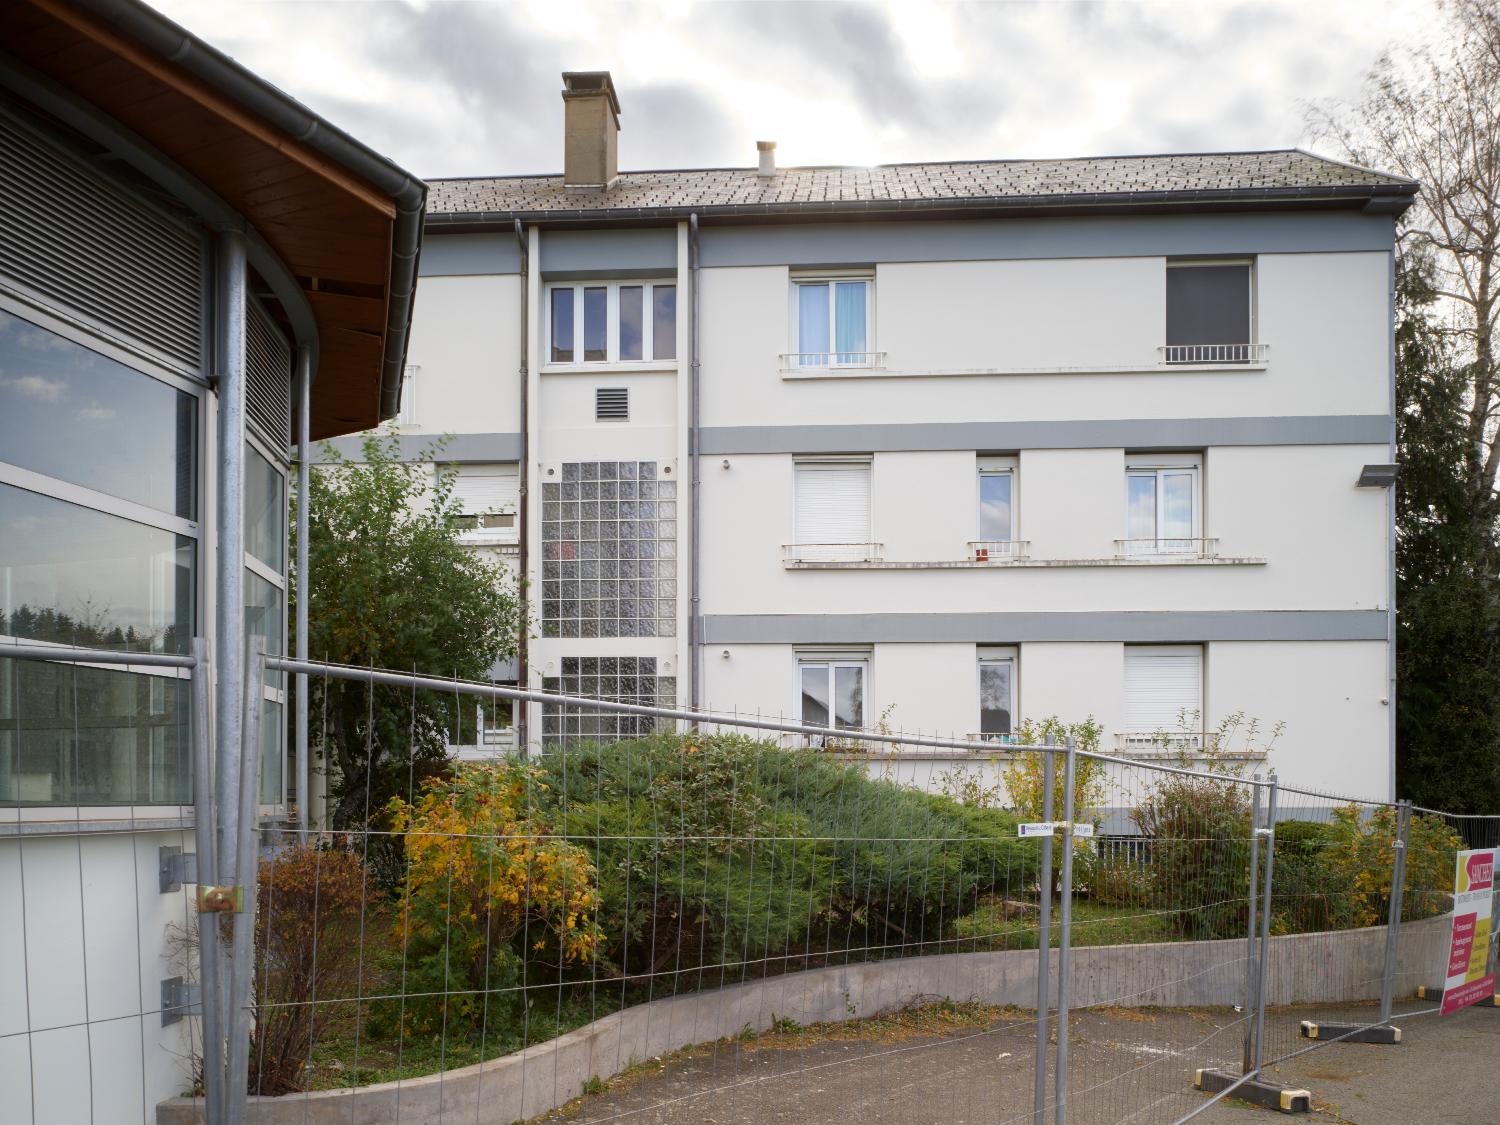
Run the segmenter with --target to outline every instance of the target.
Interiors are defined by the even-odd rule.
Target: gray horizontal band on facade
[[[463,433],[450,435],[436,459],[445,463],[519,461],[522,438],[519,433]],[[403,460],[418,460],[420,454],[442,438],[440,434],[402,434],[397,439],[397,457]],[[358,461],[363,458],[363,435],[352,435],[331,439],[326,442],[346,460]],[[329,459],[323,454],[324,441],[313,444],[313,463],[326,463]]]
[[[446,276],[517,275],[520,270],[520,253],[515,234],[451,234],[435,235],[430,232],[424,238],[419,266],[419,277]]]
[[[889,643],[1001,643],[1058,642],[1189,643],[1236,641],[1386,641],[1387,613],[1382,610],[1149,611],[796,614],[708,614],[703,621],[703,639],[705,644],[764,644],[823,645]]]
[[[1385,445],[1390,438],[1390,419],[1383,415],[1152,419],[1079,419],[1042,421],[894,423],[812,425],[703,427],[700,450],[707,455],[742,454],[933,451],[948,450],[1005,451],[1048,449],[1122,448],[1136,450],[1197,449],[1232,446]]]
[[[1394,217],[1332,210],[1327,212],[1159,215],[1151,216],[1097,216],[909,222],[855,222],[774,226],[704,226],[701,236],[702,266],[850,266],[882,263],[1075,258],[1234,255],[1323,252],[1390,251],[1394,241]]]
[[[544,276],[675,276],[677,265],[677,243],[675,226],[651,228],[611,230],[543,231],[540,240],[540,269]]]

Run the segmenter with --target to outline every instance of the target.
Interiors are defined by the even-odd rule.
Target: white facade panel
[[[411,431],[423,433],[519,433],[519,387],[522,279],[514,275],[423,277],[407,353],[408,364],[417,369],[413,375],[416,403]]]

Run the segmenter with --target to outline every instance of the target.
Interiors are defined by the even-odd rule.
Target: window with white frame
[[[397,422],[402,425],[416,425],[418,421],[417,406],[417,390],[419,365],[407,365],[404,369],[399,412]]]
[[[872,350],[872,300],[873,278],[867,274],[846,276],[793,276],[792,301],[793,344],[791,367],[860,367],[873,365],[875,354]]]
[[[1125,721],[1124,744],[1127,749],[1173,751],[1198,748],[1201,744],[1202,687],[1204,651],[1202,645],[1127,645],[1125,649]]]
[[[601,364],[649,364],[676,359],[676,283],[647,281],[591,282],[548,284],[545,297],[546,343],[547,363],[555,365]]]
[[[980,648],[978,652],[979,731],[982,738],[999,740],[1013,733],[1015,717],[1017,651],[1014,647]]]
[[[452,481],[452,499],[455,513],[451,522],[460,532],[460,541],[472,543],[512,543],[517,541],[518,475],[514,466],[489,464],[465,464],[456,467]]]
[[[867,652],[807,653],[798,655],[796,665],[799,719],[804,725],[856,731],[865,725],[866,703],[870,660]]]
[[[1201,511],[1201,456],[1195,454],[1147,455],[1126,457],[1126,534],[1121,543],[1124,556],[1172,555],[1198,555],[1204,553]]]
[[[871,541],[871,461],[867,458],[799,459],[795,464],[794,531],[793,558],[804,561],[854,561],[871,558],[875,546]]]
[[[1252,261],[1242,259],[1211,260],[1205,259],[1168,260],[1166,275],[1166,362],[1171,363],[1247,363],[1260,358],[1254,342]]]
[[[993,557],[1007,557],[1017,553],[1016,490],[1015,486],[1017,461],[1014,457],[979,457],[978,462],[977,487],[977,533],[974,545],[976,556],[982,559]]]

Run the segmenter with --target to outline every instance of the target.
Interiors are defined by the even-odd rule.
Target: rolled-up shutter
[[[1132,733],[1176,732],[1181,729],[1180,718],[1185,710],[1188,714],[1188,726],[1193,729],[1202,728],[1194,713],[1202,712],[1202,649],[1198,646],[1132,646],[1125,649],[1125,709],[1126,731]]]
[[[474,468],[463,466],[454,484],[453,494],[460,512],[466,516],[496,512],[515,513],[518,502],[518,478],[515,470],[506,468]]]
[[[843,462],[799,462],[796,466],[795,537],[797,544],[861,544],[870,542],[870,466],[869,462],[847,461]]]

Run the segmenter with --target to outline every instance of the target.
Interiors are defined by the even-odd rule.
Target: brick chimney
[[[618,178],[618,161],[617,156],[620,106],[608,71],[563,72],[565,115],[564,183],[567,190],[600,191],[612,186]]]

